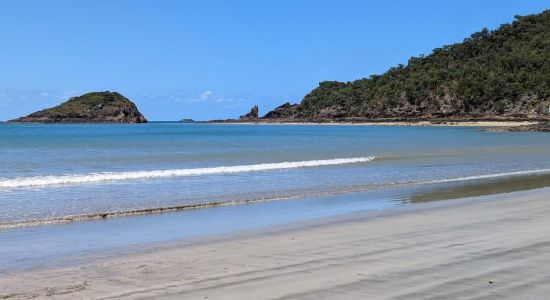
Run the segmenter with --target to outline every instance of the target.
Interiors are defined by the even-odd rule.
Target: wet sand
[[[51,296],[55,299],[94,298],[107,299],[135,298],[174,299],[459,299],[546,299],[550,291],[550,272],[547,268],[550,262],[550,188],[536,190],[435,202],[324,219],[234,235],[159,247],[136,254],[120,255],[114,257],[90,259],[88,264],[44,270],[22,271],[0,275],[0,298],[15,299]]]

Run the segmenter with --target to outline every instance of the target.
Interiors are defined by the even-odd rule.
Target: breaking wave
[[[98,212],[78,215],[71,215],[5,222],[0,222],[0,231],[14,228],[55,224],[69,223],[80,221],[86,221],[109,218],[124,217],[159,213],[208,208],[220,206],[240,205],[288,199],[342,194],[389,188],[446,183],[496,179],[506,177],[525,176],[543,174],[550,174],[550,169],[537,169],[533,170],[519,171],[477,175],[435,180],[404,181],[385,183],[380,183],[351,186],[323,191],[306,191],[296,193],[292,195],[268,196],[264,197],[227,201],[217,201],[145,208],[139,208],[127,210]],[[349,162],[341,162],[337,164],[369,161],[373,159],[362,158],[346,159]],[[307,166],[329,165],[329,163],[309,165]],[[335,160],[314,161],[319,162],[335,161]],[[302,164],[306,162],[297,162],[292,164]],[[309,163],[315,162],[313,161],[306,161]],[[275,163],[278,164],[288,164],[286,163]],[[272,169],[281,169],[279,168],[269,168]]]
[[[5,179],[0,179],[0,189],[7,189],[48,186],[57,185],[71,185],[110,181],[118,181],[175,177],[190,176],[251,172],[288,169],[325,166],[337,165],[368,162],[373,160],[377,157],[371,156],[366,157],[344,158],[290,162],[266,163],[245,165],[199,168],[141,171],[115,172],[108,172],[80,174],[21,177]]]

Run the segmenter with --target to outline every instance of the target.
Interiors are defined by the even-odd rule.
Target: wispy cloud
[[[78,90],[71,90],[51,89],[47,90],[29,89],[5,88],[0,88],[0,107],[3,107],[0,111],[0,120],[6,120],[26,115],[35,111],[56,105],[69,99],[69,98],[80,94]]]
[[[269,97],[246,94],[224,94],[212,89],[205,89],[203,90],[175,90],[164,92],[153,92],[149,91],[138,93],[129,93],[127,96],[136,102],[142,113],[152,120],[178,120],[184,118],[191,118],[197,120],[208,120],[215,119],[236,118],[241,115],[248,112],[253,105],[263,105],[257,100],[261,99],[265,101]]]
[[[212,96],[212,92],[211,91],[207,91],[205,92],[202,94],[201,94],[200,98],[203,100],[207,100]]]
[[[226,94],[210,90],[185,90],[181,89],[164,92],[142,92],[136,91],[122,93],[136,103],[142,112],[151,120],[176,120],[186,117],[194,118],[198,120],[233,118],[248,112],[251,106],[257,104],[266,111],[282,102],[266,96],[261,96],[250,94]],[[9,88],[0,88],[0,120],[7,120],[26,115],[39,110],[57,105],[71,97],[81,95],[83,91],[67,89],[28,90]]]
[[[140,97],[159,100],[167,100],[179,103],[190,104],[196,103],[213,104],[224,104],[233,106],[238,105],[245,104],[252,101],[249,97],[238,96],[232,95],[233,96],[228,96],[221,94],[209,90],[204,92],[190,91],[174,91],[163,93],[142,93],[138,95]]]

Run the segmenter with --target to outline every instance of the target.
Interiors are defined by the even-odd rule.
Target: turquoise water
[[[188,239],[214,236],[366,210],[376,210],[431,201],[516,191],[550,186],[550,135],[542,133],[482,133],[475,128],[349,126],[237,125],[151,123],[135,125],[76,125],[0,124],[0,274],[26,268],[48,267],[88,261],[91,257],[115,255]],[[123,217],[136,209],[157,212],[153,209],[213,203],[207,208]],[[76,222],[63,223],[65,217]]]
[[[339,193],[374,190],[405,185],[466,181],[550,172],[550,136],[543,133],[495,133],[481,132],[474,128],[424,127],[267,125],[236,125],[152,123],[133,125],[74,125],[0,124],[0,226],[5,229],[20,226],[54,223],[67,216],[83,219],[99,214],[122,215],[126,212],[197,204],[236,203],[329,195]]]

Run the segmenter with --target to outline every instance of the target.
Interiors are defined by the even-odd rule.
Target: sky
[[[254,104],[259,105],[261,115],[285,102],[297,103],[323,80],[349,81],[382,73],[390,67],[407,62],[410,57],[430,53],[433,48],[458,42],[484,27],[495,30],[500,24],[511,22],[515,16],[537,13],[550,8],[550,0],[416,0],[361,0],[248,0],[198,0],[194,1],[162,0],[0,0],[0,120],[7,120],[59,104],[70,97],[93,91],[118,91],[136,103],[141,112],[150,120],[176,120],[187,118],[198,120],[234,118],[249,111]]]

